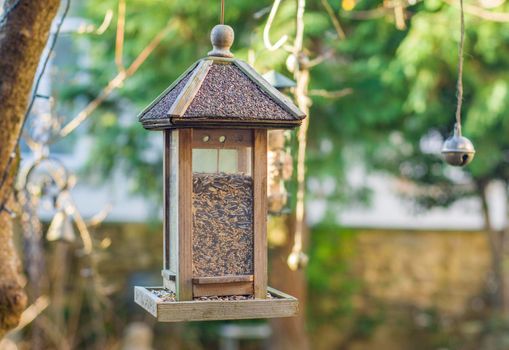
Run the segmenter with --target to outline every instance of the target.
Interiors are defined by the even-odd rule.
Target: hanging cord
[[[459,58],[458,69],[457,92],[457,97],[456,120],[455,131],[461,136],[461,113],[463,98],[463,70],[464,42],[465,30],[464,15],[463,0],[460,0],[461,25],[461,32],[459,48],[458,53]]]
[[[295,221],[294,242],[291,253],[288,257],[287,262],[289,267],[293,272],[306,266],[308,259],[307,255],[303,252],[304,248],[305,222],[305,190],[306,186],[305,179],[306,174],[305,163],[307,143],[307,132],[309,124],[309,103],[307,87],[309,82],[309,70],[300,66],[300,64],[296,66],[294,73],[297,83],[295,93],[298,107],[308,116],[303,122],[299,129],[297,137],[298,141],[297,168],[297,194],[295,214]],[[296,15],[296,30],[293,53],[296,58],[302,55],[303,48],[304,26],[305,0],[299,0]]]
[[[0,180],[0,188],[2,188],[8,177],[12,163],[16,157],[16,149],[18,146],[23,133],[24,128],[37,96],[38,96],[37,92],[41,81],[56,44],[64,20],[69,10],[71,0],[67,0],[64,11],[60,18],[53,36],[51,44],[44,59],[40,72],[36,78],[31,99],[30,100],[26,111],[24,117],[14,148],[11,152],[4,171]],[[8,198],[4,198],[0,204],[0,211],[7,210],[5,206]],[[19,3],[19,1],[11,7],[8,11],[12,11],[15,6]]]
[[[224,24],[224,19],[225,5],[224,1],[226,0],[221,0],[221,4],[220,19],[220,24]]]

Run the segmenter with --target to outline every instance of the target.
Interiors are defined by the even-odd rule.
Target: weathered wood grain
[[[193,280],[193,284],[212,284],[216,283],[218,284],[222,283],[239,282],[252,282],[254,279],[253,275],[232,275],[228,276],[224,276],[204,277],[194,277]]]
[[[163,167],[163,209],[164,213],[163,228],[163,269],[170,269],[170,244],[174,244],[170,240],[170,174],[171,154],[170,150],[171,140],[171,131],[166,129],[163,133],[164,144]]]
[[[193,100],[201,86],[213,62],[209,60],[201,60],[195,70],[192,72],[190,77],[186,84],[176,99],[175,103],[171,107],[167,114],[170,116],[179,116],[183,115],[186,110]]]
[[[147,289],[143,287],[135,286],[134,291],[134,296],[135,302],[154,316],[158,318],[158,311],[157,313],[158,304],[163,301],[152,293],[147,290]]]
[[[192,300],[192,261],[193,257],[192,246],[193,227],[192,212],[192,151],[191,147],[192,139],[192,129],[183,129],[179,131],[179,216],[178,220],[179,224],[178,251],[178,266],[179,264],[177,279],[177,296],[178,300]]]
[[[254,292],[256,298],[265,298],[267,291],[267,212],[268,208],[267,203],[267,130],[261,129],[254,129],[253,172],[254,218],[253,228],[254,232]]]
[[[169,151],[170,153],[170,176],[168,180],[169,192],[169,211],[164,214],[169,216],[169,256],[169,271],[178,272],[178,239],[179,225],[178,221],[179,215],[179,142],[179,130],[170,130],[171,134],[170,147]]]
[[[214,296],[220,296],[243,295],[253,295],[253,282],[227,282],[225,283],[199,284],[193,284],[193,297]]]
[[[237,129],[193,129],[193,148],[228,148],[251,147],[253,142],[251,130]],[[220,143],[219,139],[220,136],[225,136],[225,141]],[[204,141],[204,137],[208,137],[208,141]]]
[[[163,322],[199,321],[208,320],[249,319],[284,317],[288,317],[295,316],[298,311],[298,300],[293,297],[276,290],[268,288],[273,298],[267,299],[234,300],[192,301],[171,301],[165,302],[152,293],[151,289],[160,289],[160,287],[147,288],[141,287],[135,287],[135,301],[142,307],[156,317],[158,321]]]

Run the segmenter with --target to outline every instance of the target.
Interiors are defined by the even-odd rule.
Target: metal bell
[[[458,166],[462,167],[470,163],[473,159],[475,154],[475,150],[473,145],[471,141],[467,138],[461,135],[461,127],[457,124],[455,124],[454,134],[450,137],[446,139],[443,145],[441,152],[444,158],[447,163],[453,166]]]
[[[52,220],[47,232],[46,239],[49,241],[64,241],[70,243],[74,242],[76,239],[76,235],[73,226],[71,217],[66,213],[64,209],[59,209]]]

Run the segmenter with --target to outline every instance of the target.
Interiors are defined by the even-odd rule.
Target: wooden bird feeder
[[[161,321],[182,321],[282,317],[296,315],[298,300],[267,286],[267,129],[297,128],[305,116],[290,100],[275,89],[245,62],[235,59],[229,50],[233,41],[233,30],[227,25],[218,25],[212,30],[211,37],[214,49],[205,57],[193,65],[140,114],[139,119],[145,129],[164,131],[164,263],[162,287],[135,287],[135,301]]]

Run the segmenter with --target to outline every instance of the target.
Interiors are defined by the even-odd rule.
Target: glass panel
[[[234,129],[227,132],[215,131],[203,132],[194,139],[193,158],[193,276],[198,277],[237,275],[253,275],[253,181],[251,173],[252,149],[251,144],[250,131],[241,130],[236,135]]]
[[[218,154],[216,149],[193,149],[192,156],[193,172],[199,172],[210,173],[217,172],[218,160]]]
[[[192,153],[193,161],[193,172],[212,173],[217,173],[221,172],[226,173],[242,173],[250,175],[251,173],[251,147],[245,147],[237,149],[209,149],[195,148]]]
[[[227,173],[234,173],[238,172],[238,150],[232,149],[223,149],[218,151],[218,160],[219,166],[217,171]]]

